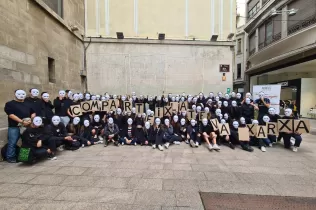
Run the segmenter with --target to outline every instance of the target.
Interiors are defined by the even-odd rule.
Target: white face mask
[[[270,115],[275,115],[275,109],[273,108],[269,108],[269,110],[268,111]]]
[[[191,120],[191,126],[195,127],[194,126],[196,125],[196,121],[195,120]]]
[[[185,125],[185,119],[183,117],[180,122],[182,126]]]
[[[196,110],[196,105],[193,105],[192,108],[195,112]]]
[[[114,123],[113,118],[109,118],[108,121],[109,124],[113,124]]]
[[[92,95],[91,98],[91,100],[96,100],[96,96],[94,95]]]
[[[122,101],[125,101],[127,99],[125,98],[127,97],[123,96],[121,97]]]
[[[34,117],[33,122],[34,125],[38,127],[42,125],[42,118],[40,117]]]
[[[130,117],[127,121],[128,125],[132,125],[133,121]]]
[[[66,94],[64,90],[60,90],[59,93],[60,98],[61,97],[65,97],[65,93]]]
[[[94,121],[97,122],[101,121],[100,120],[100,116],[99,115],[95,115],[94,117]]]
[[[202,121],[202,123],[205,127],[206,125],[207,127],[208,121],[205,117]]]
[[[155,123],[158,127],[160,125],[161,121],[158,117],[155,121]]]
[[[148,122],[145,123],[145,128],[148,129],[150,129],[150,123]]]
[[[96,100],[100,100],[100,95],[96,95]]]
[[[214,93],[209,93],[209,97],[212,98],[214,97]]]
[[[140,113],[136,115],[138,116],[136,117],[141,118],[142,115]]]
[[[136,113],[136,108],[133,107],[132,109],[132,113]]]
[[[185,101],[185,98],[183,97],[181,97],[180,101],[183,102]]]
[[[220,98],[217,96],[215,98],[216,103],[217,102],[218,102]]]
[[[257,124],[255,125],[259,124],[258,120],[254,120],[253,119],[252,124]]]
[[[103,95],[101,98],[101,101],[105,101],[106,99]]]
[[[226,101],[223,102],[224,107],[228,107],[228,102]]]
[[[265,97],[263,96],[265,95],[264,92],[260,92],[259,94],[259,98]]]
[[[152,99],[151,95],[148,99],[148,101],[153,101],[153,97]]]
[[[121,115],[122,111],[119,107],[116,112],[118,115]]]
[[[199,94],[199,98],[202,99],[203,97],[203,95],[201,94]]]
[[[195,96],[193,99],[194,104],[195,103],[197,102],[197,98]]]
[[[169,126],[170,122],[168,119],[164,119],[166,120],[164,121],[166,126]]]
[[[161,101],[161,96],[157,96],[157,100],[160,101]]]
[[[80,99],[78,94],[74,94],[73,97],[74,102],[75,101],[78,101]]]
[[[80,123],[80,118],[79,117],[75,117],[73,120],[73,124],[76,125]]]
[[[142,113],[141,116],[143,119],[146,119],[146,114],[144,113]]]
[[[58,116],[53,116],[52,121],[53,125],[57,126],[57,124],[58,126],[61,121],[60,117]]]
[[[284,116],[290,117],[292,113],[292,110],[290,109],[285,109],[284,114],[286,115]]]
[[[175,97],[172,97],[172,102],[175,102]]]
[[[241,94],[239,93],[237,93],[236,96],[237,99],[240,99],[241,98]]]
[[[49,94],[48,93],[44,93],[42,96],[42,99],[49,100]]]
[[[224,114],[224,119],[227,120],[228,120],[229,117],[227,113]]]
[[[117,95],[113,95],[113,99],[117,99]]]
[[[185,97],[185,93],[182,93],[182,96]]]
[[[81,93],[79,93],[79,99],[82,100],[83,98],[83,94]]]
[[[84,125],[85,127],[89,127],[90,123],[89,120],[84,120]]]
[[[245,119],[246,118],[242,117],[240,119],[240,123],[242,124],[246,124]]]
[[[228,99],[230,98],[228,94],[225,94],[225,99],[229,100]]]
[[[232,101],[232,106],[235,107],[237,106],[237,102],[236,101]]]
[[[86,100],[90,100],[90,94],[86,94],[85,97]]]
[[[132,96],[132,100],[136,101],[134,100],[136,100],[136,96]]]
[[[221,99],[222,96],[222,93],[220,92],[219,91],[218,95]]]
[[[219,118],[222,119],[223,117],[223,115],[221,114],[219,114]]]
[[[68,98],[72,98],[73,94],[72,91],[69,91],[67,95],[68,95]]]
[[[188,97],[188,101],[189,103],[193,100],[192,99],[191,97]]]
[[[132,96],[135,96],[137,94],[134,92],[132,92]]]
[[[168,98],[164,98],[164,101],[167,102],[168,102]]]
[[[205,107],[204,111],[206,112],[204,113],[209,113],[209,108],[207,107]]]
[[[268,121],[269,123],[270,119],[268,116],[264,116],[263,119],[263,121],[267,123]]]
[[[201,112],[201,107],[199,106],[198,105],[196,109],[198,113]]]
[[[247,103],[245,104],[250,104],[251,102],[252,101],[248,98],[246,98],[245,102]]]
[[[238,129],[239,125],[240,124],[236,121],[233,122],[233,127],[236,129]]]
[[[184,110],[182,113],[182,116],[186,116],[186,112]]]
[[[216,114],[218,117],[221,113],[221,109],[216,109],[215,114],[216,112]]]
[[[175,98],[176,102],[179,102],[179,97],[177,97]]]
[[[178,116],[176,114],[173,118],[174,123],[175,122],[178,122]]]
[[[251,93],[246,93],[246,98],[251,98]]]
[[[26,92],[23,90],[17,90],[15,93],[16,98],[19,100],[24,100],[26,96]]]
[[[231,95],[231,97],[235,98],[236,97],[236,93],[234,92],[232,92]]]
[[[226,120],[225,119],[221,119],[220,123],[223,124],[227,123],[226,122]]]
[[[39,93],[39,90],[37,89],[32,89],[31,91],[31,95],[34,97],[38,97]]]
[[[149,116],[151,114],[151,110],[149,108],[146,112],[147,115]]]

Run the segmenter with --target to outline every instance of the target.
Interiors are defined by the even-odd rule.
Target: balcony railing
[[[313,15],[308,18],[295,24],[295,25],[290,26],[288,29],[288,35],[290,35],[299,31],[312,25],[316,24],[316,15]]]
[[[255,53],[256,49],[255,48],[249,51],[249,56],[253,55]]]
[[[282,35],[281,37],[281,32],[272,36],[272,39],[268,40],[263,41],[265,42],[260,43],[258,47],[259,49],[260,50],[269,45],[281,39]]]

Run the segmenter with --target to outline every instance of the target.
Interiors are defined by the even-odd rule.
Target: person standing
[[[42,115],[44,125],[49,125],[51,122],[52,117],[54,116],[54,112],[53,111],[54,107],[49,99],[49,94],[46,92],[42,92],[41,96],[42,100],[41,99],[42,107]]]
[[[59,92],[59,96],[54,99],[55,114],[61,118],[61,120],[66,127],[67,127],[68,123],[69,123],[70,119],[68,115],[67,110],[70,106],[71,104],[71,100],[66,98],[65,96],[66,94],[64,90],[60,90]]]
[[[45,117],[43,116],[42,115],[42,104],[41,99],[37,96],[39,96],[39,91],[40,90],[33,88],[29,90],[30,96],[25,98],[25,104],[34,110],[34,111],[37,117],[38,116]]]
[[[20,137],[20,131],[19,126],[28,127],[31,123],[31,119],[29,118],[32,118],[36,116],[35,111],[31,108],[25,103],[26,92],[20,89],[15,91],[15,99],[6,103],[4,109],[4,110],[8,116],[8,146],[5,159],[6,158],[7,162],[12,163],[16,163],[16,145]]]
[[[263,123],[263,116],[270,114],[268,112],[268,111],[270,107],[270,101],[269,99],[264,97],[265,95],[265,93],[264,92],[260,92],[259,95],[259,99],[256,99],[255,101],[255,105],[256,103],[259,109],[258,118],[258,120],[260,124]]]

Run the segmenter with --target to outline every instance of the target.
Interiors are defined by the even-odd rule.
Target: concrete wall
[[[14,99],[14,90],[19,88],[27,90],[33,87],[37,88],[41,91],[47,91],[51,93],[51,97],[55,97],[61,88],[68,89],[81,90],[80,72],[83,68],[83,44],[67,27],[68,22],[75,23],[83,33],[84,8],[84,4],[83,0],[70,0],[64,1],[64,22],[63,24],[50,14],[51,11],[45,9],[38,4],[43,2],[39,0],[4,0],[0,2],[0,76],[1,80],[0,87],[0,133],[7,124],[7,117],[3,110],[6,101]],[[48,56],[55,59],[56,84],[49,83],[48,76]],[[7,138],[2,136],[1,140]]]
[[[211,46],[210,41],[205,45],[191,44],[187,41],[182,42],[176,41],[169,41],[168,44],[152,44],[137,40],[133,43],[118,43],[115,39],[114,43],[95,43],[91,43],[87,51],[87,64],[88,90],[94,93],[101,94],[108,92],[115,94],[130,94],[133,90],[140,94],[147,94],[178,93],[186,92],[187,93],[196,94],[202,91],[205,93],[212,91],[217,92],[219,91],[226,92],[226,88],[232,88],[232,74],[234,52],[228,44],[225,46]],[[230,64],[230,72],[226,74],[226,81],[222,81],[222,75],[219,71],[219,64]],[[100,41],[105,39],[94,39]]]
[[[123,32],[126,37],[138,37],[145,38],[147,37],[157,39],[159,33],[165,33],[167,39],[191,39],[193,38],[205,40],[209,40],[213,34],[219,35],[219,40],[227,40],[228,33],[235,33],[236,23],[236,0],[198,0],[198,4],[196,0],[161,0],[157,1],[147,0],[86,0],[87,4],[86,6],[87,10],[86,19],[86,36],[91,36],[116,37],[116,32]]]
[[[316,78],[302,78],[301,89],[301,113],[302,117],[309,117],[307,114],[311,108],[315,107],[316,103],[316,97],[315,93],[316,85]]]

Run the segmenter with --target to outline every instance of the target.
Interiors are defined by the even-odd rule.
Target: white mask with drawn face
[[[208,122],[209,121],[205,118],[201,120],[203,121],[202,122],[203,126],[207,126]]]
[[[222,119],[223,117],[222,113],[221,115],[220,113],[219,118]]]
[[[108,120],[108,124],[113,125],[114,123],[113,118],[110,117]]]
[[[290,117],[292,114],[292,109],[287,108],[287,110],[286,108],[284,112],[285,116]]]
[[[192,97],[188,97],[188,102],[191,103],[192,99]]]
[[[137,115],[138,118],[141,118],[142,116],[141,112],[140,114],[139,112]]]
[[[127,100],[126,99],[126,96],[122,96],[121,99],[123,101]]]
[[[179,96],[175,97],[175,101],[178,102],[179,102],[179,97],[177,97]]]
[[[37,116],[38,117],[34,117],[32,123],[33,121],[33,124],[37,127],[41,126],[42,124],[42,118]]]
[[[148,99],[148,101],[153,101],[153,97],[151,96],[149,96]]]
[[[223,124],[227,123],[226,122],[226,120],[225,119],[221,119],[220,123]]]
[[[81,93],[79,93],[79,99],[82,100],[83,98],[83,94]]]
[[[150,129],[150,122],[145,122],[145,127],[146,129]]]
[[[132,125],[133,121],[131,118],[127,118],[129,119],[127,121],[128,125]]]
[[[23,90],[17,90],[15,93],[15,97],[19,100],[24,100],[26,96],[26,92]]]
[[[148,117],[151,113],[151,110],[149,109],[147,109],[146,113]]]
[[[65,93],[66,94],[64,90],[60,90],[59,93],[60,98],[61,97],[65,97]]]
[[[236,97],[236,93],[234,92],[232,92],[231,95],[232,98],[235,98]]]
[[[133,112],[131,113],[136,113],[136,108],[134,106],[131,111]]]
[[[220,98],[221,98],[223,94],[221,93],[223,92],[219,92],[218,95]]]
[[[106,99],[103,95],[101,98],[101,101],[105,101]]]
[[[218,116],[221,114],[221,109],[216,109],[215,113],[217,117]]]
[[[67,95],[69,99],[70,97],[70,100],[73,96],[73,95],[72,91],[69,91]]]
[[[271,115],[275,115],[275,109],[271,107],[270,109],[269,107],[268,113]]]
[[[186,111],[182,111],[181,113],[184,118],[186,115]]]
[[[241,94],[239,93],[237,93],[236,96],[237,99],[240,99],[241,98]]]
[[[100,100],[100,95],[96,95],[96,100]]]
[[[212,99],[208,99],[207,104],[211,105],[212,103]]]
[[[226,101],[223,102],[224,107],[228,107],[228,102]]]
[[[161,101],[162,97],[161,99],[161,96],[157,96],[157,100],[160,101]]]
[[[176,114],[173,118],[173,120],[176,124],[178,121],[178,116]]]
[[[250,104],[251,102],[250,98],[246,98],[245,100],[246,104]]]
[[[53,115],[52,120],[53,125],[58,126],[56,125],[60,125],[58,124],[62,121],[61,120],[59,116],[54,116]]]
[[[203,98],[203,94],[201,92],[199,95],[200,100],[201,99]]]
[[[184,118],[183,117],[180,121],[180,123],[183,127],[184,126],[186,122]]]
[[[246,93],[246,98],[250,98],[251,100],[251,93],[247,92],[249,93]]]
[[[85,127],[89,127],[90,123],[89,120],[84,120],[84,125]]]
[[[204,111],[206,112],[204,113],[209,113],[209,107],[205,107]]]
[[[185,97],[186,94],[184,93],[182,93],[182,97]]]
[[[180,100],[182,102],[186,101],[185,100],[185,97],[181,97]]]
[[[209,97],[212,98],[214,97],[214,93],[212,91],[210,94],[209,92]]]
[[[73,100],[76,101],[80,100],[79,99],[79,95],[78,94],[74,94],[73,96]]]
[[[134,101],[136,100],[136,96],[134,94],[132,97],[133,102]]]
[[[91,98],[91,100],[96,100],[96,96],[94,95],[92,95]]]
[[[175,97],[173,97],[171,98],[172,102],[175,102]]]
[[[227,101],[230,97],[229,94],[225,94],[225,98]]]
[[[117,95],[113,95],[113,99],[117,99]]]
[[[132,96],[136,96],[136,93],[134,92],[132,92]]]
[[[158,118],[155,119],[155,123],[158,127],[159,126],[161,122],[162,121]]]
[[[224,119],[227,120],[228,120],[229,116],[226,112],[224,115]]]
[[[75,117],[73,120],[73,124],[76,125],[78,125],[80,122],[80,118],[79,117]]]
[[[167,102],[168,102],[168,98],[164,98],[164,101]]]
[[[37,89],[32,89],[31,91],[31,95],[34,97],[38,97],[39,93],[39,90]]]
[[[246,124],[245,118],[243,117],[240,118],[240,122],[242,125]]]
[[[197,98],[195,96],[193,99],[194,104],[195,103],[197,102]]]
[[[196,111],[196,105],[192,105],[192,110]]]
[[[120,115],[122,114],[122,110],[119,108],[117,108],[116,112],[119,116]]]
[[[154,116],[154,111],[151,111],[150,116]]]
[[[196,109],[197,112],[200,113],[202,108],[200,107],[202,106],[197,106]]]
[[[191,125],[193,128],[196,124],[196,121],[195,120],[191,120]]]
[[[215,98],[216,103],[217,102],[218,102],[220,98],[217,96]]]
[[[91,97],[90,94],[86,94],[85,97],[86,100],[90,100]]]
[[[94,121],[97,122],[101,121],[100,120],[100,116],[99,115],[95,115],[94,117]]]
[[[268,122],[270,121],[270,118],[267,116],[263,116],[263,121],[267,123]]]
[[[49,94],[48,93],[44,93],[42,96],[42,99],[47,100],[49,100]]]
[[[238,129],[239,125],[238,121],[234,121],[233,123],[233,127],[236,129]]]
[[[167,127],[168,125],[169,127],[170,123],[169,119],[165,119],[165,120],[164,122]]]
[[[237,107],[237,102],[236,101],[232,101],[232,107]]]
[[[254,120],[253,119],[252,124],[258,125],[259,124],[258,120]]]
[[[142,113],[141,116],[143,119],[146,119],[146,113]]]

